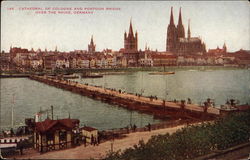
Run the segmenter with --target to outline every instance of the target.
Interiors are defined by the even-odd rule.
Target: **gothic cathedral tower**
[[[170,23],[168,26],[167,33],[166,51],[171,52],[175,52],[177,37],[177,31],[176,27],[174,23],[173,12],[173,7],[171,7]]]
[[[184,27],[182,23],[182,18],[181,11],[181,7],[179,13],[179,18],[177,28],[177,39],[181,38],[185,38],[185,32]]]
[[[138,50],[138,36],[137,31],[134,36],[131,20],[130,23],[129,31],[128,36],[126,32],[124,34],[124,46],[125,52],[137,52]]]

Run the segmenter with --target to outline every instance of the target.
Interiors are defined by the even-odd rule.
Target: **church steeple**
[[[173,7],[171,7],[171,11],[170,20],[170,25],[174,25],[173,10]]]
[[[125,30],[124,37],[124,46],[125,52],[137,52],[138,48],[138,34],[136,30],[135,35],[133,32],[132,21],[130,18],[130,22],[128,34],[127,34]]]
[[[227,48],[225,43],[224,41],[223,50],[225,54],[227,52]]]
[[[177,29],[174,23],[173,11],[173,7],[171,7],[170,20],[170,22],[167,29],[166,47],[166,51],[170,52],[174,52],[175,51],[177,36]]]
[[[181,9],[180,7],[179,14],[179,18],[177,28],[177,38],[185,38],[185,32],[184,27],[182,23],[182,17],[181,13]]]
[[[88,46],[88,53],[92,54],[95,53],[96,44],[95,46],[93,39],[93,35],[92,34],[90,44]]]
[[[94,44],[93,39],[93,34],[91,37],[91,44]]]
[[[131,19],[130,20],[130,24],[128,36],[134,36],[133,31],[133,29]]]
[[[179,16],[178,25],[182,25],[182,21],[181,8],[180,8],[179,12]]]
[[[189,18],[188,25],[188,39],[192,38],[191,37],[190,24],[190,20]]]

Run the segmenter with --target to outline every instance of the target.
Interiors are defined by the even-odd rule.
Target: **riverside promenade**
[[[207,108],[194,104],[184,104],[184,105],[179,102],[172,102],[159,99],[151,97],[146,97],[129,93],[118,91],[114,89],[110,89],[104,88],[97,86],[93,86],[86,84],[82,84],[74,81],[58,79],[54,77],[44,76],[30,76],[29,78],[55,87],[63,89],[83,95],[95,99],[103,101],[109,103],[116,104],[125,108],[139,111],[151,114],[162,118],[170,114],[180,118],[210,119],[214,118],[220,115],[220,110],[216,108],[212,107],[207,107]]]

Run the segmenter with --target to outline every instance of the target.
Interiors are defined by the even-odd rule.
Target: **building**
[[[11,60],[12,61],[15,56],[16,58],[16,54],[19,53],[24,53],[28,54],[29,53],[28,49],[22,49],[21,47],[17,48],[19,47],[13,47],[11,46],[9,51]]]
[[[69,68],[73,68],[71,69],[77,68],[77,60],[78,60],[76,55],[73,54],[73,55],[69,57]]]
[[[152,57],[153,62],[153,66],[176,66],[177,64],[177,59],[176,55],[159,54],[158,54],[153,54]]]
[[[89,68],[89,58],[84,56],[80,56],[79,58],[78,56],[77,63],[78,68]]]
[[[129,31],[128,35],[125,30],[124,37],[124,49],[122,50],[124,58],[125,56],[127,61],[128,62],[126,62],[128,66],[134,66],[132,67],[138,66],[139,53],[138,52],[138,35],[137,30],[135,34],[134,34],[131,20],[130,22]]]
[[[42,58],[41,58],[37,56],[38,57],[31,57],[30,62],[30,64],[31,68],[36,70],[37,69],[42,69],[43,62]]]
[[[90,44],[88,46],[88,53],[90,54],[94,54],[95,52],[96,44],[95,46],[93,39],[93,35],[91,38]]]
[[[11,67],[10,62],[10,54],[8,53],[1,53],[0,56],[0,71],[9,71],[10,69],[10,65]]]
[[[125,30],[124,37],[124,45],[125,53],[131,53],[131,52],[133,53],[138,51],[138,35],[136,30],[135,36],[133,32],[132,22],[130,21],[129,31],[128,36]]]
[[[91,57],[89,60],[89,67],[92,68],[96,68],[96,58],[95,57]]]
[[[97,141],[98,139],[98,130],[94,128],[86,126],[85,125],[82,129],[81,127],[82,132],[82,136],[86,138],[86,142],[89,143],[91,143],[91,138],[92,140],[92,144],[94,139],[95,140]]]
[[[225,42],[222,48],[221,47],[220,49],[218,45],[216,49],[210,49],[209,48],[208,53],[213,54],[223,54],[227,53],[227,48]]]
[[[69,66],[70,64],[68,59],[63,56],[58,56],[56,59],[56,68],[58,69],[62,69],[69,68]]]
[[[145,50],[146,51],[140,51],[139,54],[139,58],[138,62],[139,66],[153,66],[153,61],[151,56],[152,52],[148,49],[148,51],[146,47]]]
[[[182,23],[182,19],[181,10],[180,8],[179,14],[179,18],[178,22],[177,27],[175,26],[174,21],[173,13],[173,9],[171,6],[170,22],[167,29],[167,30],[166,51],[169,52],[175,53],[177,55],[188,55],[192,54],[195,55],[199,54],[200,55],[206,52],[206,47],[204,41],[203,43],[199,37],[191,37],[190,24],[190,20],[189,23],[187,34],[187,39],[185,36],[185,31],[184,26]]]
[[[110,68],[114,68],[116,65],[116,56],[108,55],[106,55],[105,58],[106,58],[107,66]]]
[[[250,51],[248,50],[241,50],[243,49],[240,50],[233,53],[235,55],[236,61],[239,66],[243,66],[250,67]]]
[[[73,137],[74,139],[74,134],[79,126],[80,121],[76,119],[71,119],[67,118],[69,119],[65,119],[55,120],[47,119],[44,121],[35,123],[34,138],[34,148],[40,152],[45,152],[67,148],[73,147],[71,146],[74,145]]]
[[[47,54],[49,55],[44,55],[43,58],[43,68],[46,70],[54,70],[56,67],[56,56],[53,54]]]

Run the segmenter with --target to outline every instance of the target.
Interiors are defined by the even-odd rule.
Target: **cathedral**
[[[170,22],[167,29],[167,33],[166,50],[167,52],[171,52],[177,55],[195,55],[200,54],[200,55],[206,52],[206,47],[199,37],[191,37],[190,24],[190,20],[189,22],[187,34],[187,37],[185,37],[185,30],[183,25],[182,22],[181,7],[179,13],[179,17],[177,26],[176,27],[174,23],[173,10],[171,6]]]

